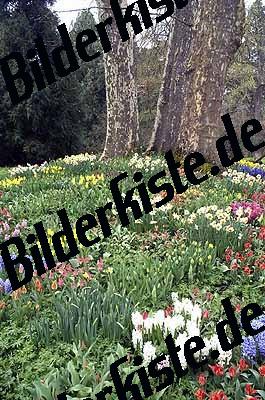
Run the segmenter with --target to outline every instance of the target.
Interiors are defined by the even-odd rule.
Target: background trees
[[[107,29],[112,43],[112,51],[88,63],[83,63],[79,70],[39,93],[35,92],[31,99],[16,107],[10,107],[8,95],[4,89],[4,83],[0,75],[0,92],[2,100],[0,106],[0,135],[3,150],[0,156],[0,164],[35,162],[83,151],[102,152],[103,159],[125,155],[134,150],[163,152],[170,149],[182,153],[198,150],[204,153],[208,159],[212,159],[216,139],[223,134],[220,117],[225,112],[231,113],[236,126],[240,126],[245,119],[254,117],[264,121],[265,72],[265,11],[262,0],[255,0],[250,9],[245,23],[244,0],[224,0],[212,3],[205,0],[190,0],[187,6],[180,10],[176,10],[172,17],[151,29],[145,31],[135,39],[122,43],[115,22]],[[57,30],[58,18],[49,8],[55,1],[25,0],[19,2],[2,0],[0,4],[0,52],[5,55],[14,50],[28,50],[37,35],[41,35],[49,45],[49,52],[60,43]],[[88,10],[81,13],[71,29],[72,39],[81,31],[95,25],[94,15]],[[110,16],[110,0],[97,0],[99,21]],[[127,0],[120,2],[122,10],[127,6]],[[92,45],[102,51],[97,43]]]
[[[78,152],[85,150],[88,139],[88,134],[95,121],[95,114],[99,115],[104,105],[104,81],[102,63],[96,61],[82,67],[77,73],[58,81],[41,92],[35,91],[32,97],[27,101],[20,104],[16,107],[11,106],[8,95],[4,90],[4,81],[0,73],[2,98],[0,109],[0,136],[3,150],[0,154],[0,165],[30,162],[41,162],[47,159]],[[42,36],[50,52],[61,43],[56,27],[60,24],[58,18],[48,7],[55,1],[34,1],[24,0],[19,2],[13,1],[0,1],[0,46],[1,54],[6,55],[15,50],[24,52],[33,46],[34,40],[38,35]],[[81,20],[76,22],[79,26],[86,17],[88,26],[94,22],[90,12],[87,18],[84,14],[80,16]],[[89,92],[94,97],[92,101]]]

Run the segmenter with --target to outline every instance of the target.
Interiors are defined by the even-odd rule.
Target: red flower
[[[256,390],[253,388],[251,383],[247,383],[245,387],[245,393],[248,395],[252,395],[256,393]]]
[[[260,229],[259,233],[258,238],[262,240],[265,240],[265,226],[262,226]]]
[[[219,376],[223,376],[224,374],[224,368],[220,365],[216,364],[212,366],[210,364],[209,366],[210,368],[214,374],[214,375]]]
[[[197,379],[199,384],[202,386],[206,384],[207,380],[206,376],[202,373],[198,375]]]
[[[209,312],[210,311],[207,310],[203,311],[202,317],[205,319],[208,319],[209,317]]]
[[[145,310],[142,314],[143,320],[146,320],[148,317],[148,312],[146,311]]]
[[[230,256],[233,254],[233,250],[231,248],[227,248],[225,251],[225,255]]]
[[[254,253],[253,251],[249,251],[246,255],[248,257],[252,257]]]
[[[166,317],[172,315],[173,311],[174,311],[174,307],[172,306],[168,306],[164,311],[165,318]]]
[[[232,378],[234,378],[237,374],[237,369],[233,367],[230,367],[228,371],[229,372],[229,376]]]
[[[213,392],[212,392],[209,399],[212,400],[228,400],[228,399],[225,393],[221,390]]]
[[[42,292],[43,291],[43,287],[41,281],[38,279],[36,279],[35,283],[35,287],[38,292]]]
[[[237,304],[235,308],[235,311],[239,313],[240,311],[241,313],[241,305],[239,304]]]
[[[265,262],[264,262],[260,264],[259,263],[259,267],[261,270],[265,270]]]
[[[243,359],[240,359],[239,362],[238,366],[241,372],[248,369],[249,367],[248,363]]]
[[[99,272],[102,272],[103,271],[103,267],[104,263],[102,258],[100,257],[98,261],[97,262],[97,268]]]
[[[235,255],[235,258],[238,260],[243,261],[244,260],[244,256],[239,252],[238,251]]]
[[[198,388],[194,394],[197,400],[204,400],[206,397],[206,393],[203,389],[199,388],[199,390]]]
[[[238,270],[239,268],[239,266],[237,262],[235,261],[234,260],[231,264],[231,270]]]
[[[245,275],[250,275],[252,272],[250,268],[246,266],[247,267],[244,267],[243,271]]]
[[[214,296],[211,292],[207,292],[206,295],[206,299],[210,301],[212,300]]]
[[[259,372],[261,376],[265,376],[265,365],[263,365],[259,368]]]
[[[249,242],[247,242],[244,244],[244,248],[247,249],[251,248],[252,246],[253,245]]]

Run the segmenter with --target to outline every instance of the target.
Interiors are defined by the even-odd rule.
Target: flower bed
[[[31,283],[13,293],[0,258],[0,358],[0,399],[55,400],[58,393],[65,391],[72,400],[91,398],[110,383],[109,364],[127,353],[129,361],[120,367],[123,378],[136,368],[133,362],[133,356],[142,355],[146,362],[164,352],[163,339],[169,331],[178,345],[182,346],[188,336],[201,335],[207,342],[205,352],[219,348],[214,329],[217,322],[223,318],[221,300],[229,296],[237,314],[247,304],[255,302],[264,308],[265,248],[265,166],[244,160],[218,177],[211,178],[198,187],[192,187],[182,195],[176,195],[172,201],[125,228],[121,227],[116,215],[110,213],[109,217],[114,221],[112,236],[89,248],[81,247],[80,257],[58,265],[39,278],[35,273]],[[131,177],[136,169],[141,170],[146,180],[161,169],[163,158],[135,156],[101,163],[96,156],[85,154],[51,162],[40,166],[17,167],[1,180],[0,215],[0,241],[19,234],[24,240],[34,223],[43,220],[50,240],[53,233],[58,231],[59,222],[55,217],[57,209],[66,208],[72,223],[82,214],[90,213],[110,200],[109,181],[121,171],[128,171],[129,177],[123,184],[124,193],[131,185]],[[160,395],[169,400],[202,400],[249,400],[265,398],[265,355],[264,351],[265,339],[263,334],[253,339],[245,338],[242,347],[226,353],[222,352],[216,363],[211,363],[197,373],[193,371],[167,389],[150,397],[151,400],[158,400]],[[163,191],[151,199],[154,203],[166,196]],[[22,278],[24,271],[19,264],[16,269]],[[171,360],[165,359],[159,367],[164,368]],[[99,235],[96,227],[90,235]],[[110,400],[117,400],[114,394],[108,396]],[[61,241],[67,251],[67,242]]]

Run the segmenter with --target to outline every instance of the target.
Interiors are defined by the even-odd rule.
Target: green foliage
[[[0,91],[1,97],[0,138],[4,147],[0,157],[0,165],[34,162],[41,162],[45,160],[79,152],[87,147],[89,135],[101,114],[104,114],[104,75],[102,59],[97,59],[90,63],[83,63],[78,71],[63,79],[58,78],[56,83],[39,92],[35,90],[31,98],[15,107],[11,105],[8,92],[4,89],[5,85],[2,74],[0,74]],[[34,46],[34,39],[38,36],[42,37],[50,54],[53,49],[61,44],[59,34],[56,28],[59,24],[58,17],[47,7],[53,2],[40,1],[11,2],[0,5],[0,33],[1,39],[0,48],[1,54],[7,55],[13,51],[19,51],[25,54],[28,49]],[[81,21],[77,20],[77,28],[83,26],[87,29],[95,24],[91,13],[88,11],[79,17]],[[74,32],[73,39],[77,36]]]
[[[53,368],[58,367],[68,359],[70,350],[69,345],[54,342],[48,347],[44,348],[40,348],[36,352],[36,348],[30,337],[28,326],[24,325],[21,329],[16,325],[16,321],[13,322],[9,321],[5,324],[1,323],[0,372],[0,395],[1,399],[10,400],[20,400],[22,399],[29,400],[33,399],[29,394],[28,390],[32,385],[32,380],[38,377],[42,378]]]
[[[0,292],[0,399],[56,400],[56,394],[67,390],[69,400],[84,399],[93,395],[106,385],[112,384],[108,364],[118,359],[120,354],[126,354],[131,343],[132,323],[132,312],[138,311],[152,314],[159,309],[169,312],[172,305],[171,292],[178,293],[179,297],[189,297],[210,315],[204,319],[202,335],[211,335],[222,314],[221,300],[227,297],[231,298],[232,304],[243,306],[252,302],[264,305],[264,269],[258,266],[264,253],[261,226],[265,224],[262,219],[248,223],[239,222],[232,216],[230,206],[233,201],[252,201],[254,192],[262,202],[265,182],[237,172],[239,165],[221,176],[210,179],[198,187],[190,187],[184,194],[175,196],[171,202],[136,221],[126,228],[122,227],[115,212],[107,212],[113,233],[110,237],[88,248],[79,246],[81,259],[74,258],[62,268],[61,264],[41,278],[35,277],[21,292],[11,295]],[[81,216],[87,213],[94,213],[95,209],[112,200],[108,181],[124,170],[130,175],[120,185],[124,193],[136,185],[131,178],[136,169],[143,171],[145,183],[154,174],[164,167],[162,157],[139,157],[117,159],[102,163],[96,156],[80,155],[49,163],[45,168],[30,167],[0,170],[1,177],[0,186],[5,184],[4,193],[0,200],[0,211],[7,207],[11,214],[9,225],[13,228],[26,217],[29,224],[20,232],[23,239],[29,234],[34,232],[33,223],[43,221],[49,240],[61,228],[55,212],[65,206],[72,224]],[[176,383],[164,393],[156,393],[149,399],[157,400],[161,397],[171,400],[193,400],[197,383],[194,374],[190,374]],[[239,271],[230,269],[233,258],[248,252],[244,247],[246,240],[251,240],[253,255],[241,262]],[[120,369],[123,380],[132,369],[131,364],[124,364]],[[227,262],[225,248],[233,246],[233,256]],[[233,354],[233,362],[238,360],[240,352],[238,347]],[[98,227],[87,234],[102,235]],[[250,276],[243,271],[246,266],[254,270]],[[24,180],[15,181],[13,176],[22,176]],[[256,168],[252,162],[243,160],[250,167]],[[229,384],[228,395],[236,388]],[[216,381],[212,380],[211,390],[215,390]],[[158,380],[153,379],[152,388],[157,386]],[[1,278],[6,279],[5,271],[1,271]],[[168,175],[164,180],[173,183]],[[110,399],[117,400],[115,392]],[[216,226],[209,226],[213,222],[220,223]],[[136,190],[135,196],[140,200]],[[204,171],[208,172],[209,164]]]
[[[54,312],[55,320],[52,327],[53,335],[57,340],[71,343],[73,342],[78,343],[82,342],[88,345],[92,344],[100,333],[102,337],[114,340],[129,337],[130,327],[130,321],[132,310],[132,306],[127,298],[119,293],[115,292],[114,288],[109,285],[107,289],[97,284],[76,291],[66,287],[62,293],[58,293],[54,301]],[[50,341],[51,334],[49,324],[46,318],[42,318],[34,321],[31,325],[31,329],[35,344],[37,346],[42,343],[47,345]]]

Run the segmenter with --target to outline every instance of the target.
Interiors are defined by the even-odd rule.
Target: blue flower
[[[4,283],[4,286],[5,294],[9,294],[13,291],[12,288],[11,284],[8,278]]]
[[[248,337],[244,338],[243,343],[241,347],[242,357],[254,363],[258,361],[258,359],[265,359],[265,331],[262,331],[262,332],[252,337]],[[264,314],[257,318],[258,319],[253,320],[251,324],[252,328],[257,330],[262,327],[265,327],[265,314]]]
[[[261,179],[265,179],[265,170],[260,168],[252,168],[244,165],[239,167],[239,171],[243,172],[255,177],[255,176],[259,175],[263,178]]]
[[[257,355],[257,351],[255,339],[252,337],[246,337],[243,342],[241,350],[243,358],[248,360],[253,361],[256,359]]]
[[[4,263],[2,258],[0,255],[0,272],[2,272],[4,268]]]

